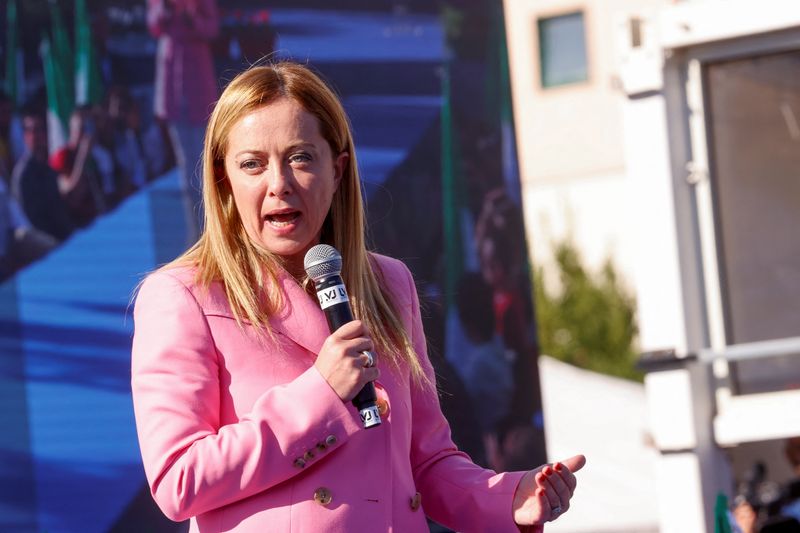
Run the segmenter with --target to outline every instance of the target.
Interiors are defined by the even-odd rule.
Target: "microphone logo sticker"
[[[344,284],[339,284],[321,290],[316,293],[321,307],[324,311],[327,307],[350,301],[349,300]]]
[[[378,408],[374,405],[372,405],[359,410],[360,417],[365,428],[367,428],[381,424],[381,420]]]

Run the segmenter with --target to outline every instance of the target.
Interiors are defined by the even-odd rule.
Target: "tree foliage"
[[[560,283],[558,294],[549,294],[546,288],[544,271],[541,267],[536,269],[534,277],[534,287],[538,332],[541,352],[573,365],[606,374],[641,381],[642,375],[634,366],[637,354],[635,340],[637,334],[635,298],[623,286],[611,261],[607,260],[599,273],[593,274],[586,269],[579,252],[571,241],[566,240],[555,244],[554,252]]]

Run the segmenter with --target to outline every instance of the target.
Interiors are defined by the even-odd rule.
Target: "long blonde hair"
[[[202,161],[205,228],[198,242],[181,256],[165,267],[190,264],[197,267],[197,282],[206,288],[216,281],[221,283],[233,313],[240,325],[245,319],[271,338],[269,318],[277,313],[283,304],[277,277],[281,267],[280,258],[258,246],[248,237],[236,208],[231,188],[224,169],[224,159],[230,130],[242,117],[280,98],[289,97],[318,119],[322,137],[330,144],[332,154],[349,153],[341,181],[334,194],[329,212],[323,224],[321,242],[335,247],[343,257],[342,277],[347,287],[355,317],[366,323],[376,348],[396,366],[406,365],[414,382],[422,384],[426,381],[420,362],[390,296],[376,275],[365,242],[365,218],[356,155],[349,121],[340,101],[330,88],[307,67],[289,61],[252,67],[238,75],[224,90],[211,115],[206,133]]]

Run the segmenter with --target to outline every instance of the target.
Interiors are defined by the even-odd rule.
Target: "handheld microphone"
[[[343,325],[354,320],[344,283],[340,275],[342,267],[342,258],[340,254],[334,247],[323,244],[318,244],[309,249],[304,258],[304,268],[309,278],[314,281],[318,299],[321,307],[324,312],[330,331],[333,332]],[[353,403],[359,412],[364,428],[370,428],[382,424],[376,403],[377,397],[373,383],[368,381],[354,398]]]

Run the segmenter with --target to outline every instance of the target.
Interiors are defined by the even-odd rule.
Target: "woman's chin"
[[[272,254],[281,258],[284,264],[297,263],[302,267],[305,254],[313,245],[318,243],[318,239],[314,240],[305,240],[301,241],[282,239],[277,241],[274,239],[267,240],[261,239],[259,243],[263,248]]]

